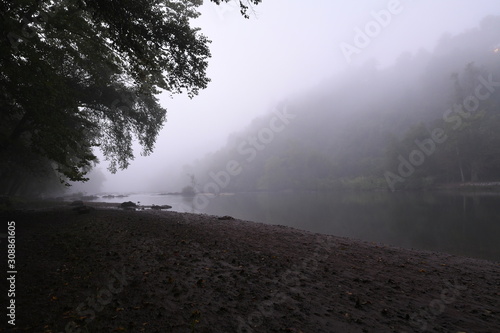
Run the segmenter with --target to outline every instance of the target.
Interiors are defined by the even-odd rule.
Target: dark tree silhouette
[[[196,28],[191,27],[189,20],[198,16],[197,7],[203,3],[199,0],[185,1],[155,0],[94,0],[16,1],[0,0],[1,26],[0,57],[0,177],[24,177],[24,173],[14,172],[24,165],[25,156],[36,156],[37,163],[45,165],[48,170],[56,170],[62,182],[86,180],[85,175],[97,161],[92,149],[98,146],[109,163],[109,169],[114,172],[119,168],[126,168],[133,157],[132,143],[135,137],[143,148],[142,153],[146,155],[152,152],[156,138],[165,120],[167,110],[159,104],[156,97],[162,90],[173,94],[186,92],[191,98],[208,85],[209,80],[206,76],[207,61],[210,56],[208,45],[210,41]],[[239,4],[245,17],[251,3],[258,4],[260,0]],[[12,183],[3,192],[12,192],[19,186]]]

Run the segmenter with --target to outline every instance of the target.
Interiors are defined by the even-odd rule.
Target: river
[[[199,196],[194,200],[175,195],[143,194],[135,194],[125,198],[100,198],[99,201],[118,202],[129,201],[138,202],[142,205],[171,205],[175,211],[184,212],[204,213],[212,215],[229,215],[239,219],[289,226],[314,232],[352,238],[402,247],[438,251],[497,261],[500,261],[500,195],[484,194],[459,194],[424,192],[415,193],[399,192],[358,192],[336,193],[312,192],[270,192],[265,193],[241,193],[216,196]]]

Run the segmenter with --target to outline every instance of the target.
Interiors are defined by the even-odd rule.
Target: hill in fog
[[[444,35],[433,52],[403,53],[392,67],[379,68],[375,60],[319,83],[315,89],[290,97],[269,111],[267,115],[255,119],[244,129],[230,135],[225,146],[185,168],[185,174],[195,174],[198,190],[204,192],[300,189],[305,190],[350,189],[413,189],[448,183],[498,180],[500,136],[496,130],[500,124],[500,67],[499,45],[500,17],[485,17],[477,28],[455,35]]]

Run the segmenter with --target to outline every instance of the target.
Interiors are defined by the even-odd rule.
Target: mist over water
[[[222,215],[274,224],[282,224],[312,231],[401,246],[449,252],[496,260],[500,260],[499,249],[495,242],[500,236],[498,225],[497,196],[445,194],[434,190],[462,184],[497,186],[500,161],[498,128],[500,124],[500,8],[495,1],[360,1],[355,3],[322,1],[306,4],[296,1],[265,1],[253,10],[249,20],[242,20],[235,2],[217,7],[207,3],[202,6],[202,15],[192,23],[213,41],[210,47],[212,55],[207,75],[213,80],[197,97],[160,95],[161,102],[168,110],[168,119],[150,156],[137,156],[128,169],[110,175],[104,160],[90,176],[90,182],[74,186],[73,191],[91,193],[131,193],[128,198],[106,199],[113,202],[129,200],[143,204],[171,205],[175,211]],[[193,200],[178,194],[189,187],[198,194]],[[159,195],[171,192],[178,195]]]
[[[149,331],[154,332],[271,332],[498,331],[500,294],[500,7],[498,0],[313,0],[258,0],[0,1],[3,37],[0,45],[0,203],[8,271],[8,324],[24,331],[65,332]]]
[[[457,60],[434,65],[449,68],[449,72],[462,70],[471,59],[464,59],[464,52],[478,51],[465,39],[462,47],[451,49],[443,42],[454,36],[479,29],[481,20],[490,15],[500,15],[500,9],[495,1],[359,1],[355,3],[319,1],[307,5],[298,1],[266,1],[255,7],[249,20],[242,19],[235,3],[216,6],[208,2],[201,7],[201,16],[192,22],[212,41],[210,48],[212,55],[208,68],[209,86],[193,99],[178,94],[171,99],[165,94],[161,95],[161,102],[168,110],[167,121],[158,139],[153,154],[146,157],[140,156],[140,148],[136,146],[135,159],[128,168],[113,175],[106,171],[107,163],[102,158],[99,167],[107,179],[101,184],[101,191],[178,191],[189,182],[182,167],[218,150],[227,143],[229,135],[241,131],[254,119],[272,111],[281,100],[302,96],[312,91],[323,91],[332,95],[332,84],[344,86],[344,90],[337,92],[336,97],[345,101],[364,101],[371,103],[370,114],[363,114],[358,128],[362,131],[365,124],[378,117],[376,101],[385,99],[387,94],[408,100],[408,108],[412,110],[401,117],[414,117],[429,110],[412,107],[411,85],[419,76],[432,74],[434,68],[425,68],[425,61],[431,53],[441,54],[456,52]],[[388,77],[394,75],[403,89],[383,94],[378,93],[388,84],[380,81],[364,89],[359,83],[369,81],[378,76]],[[334,122],[348,121],[356,118],[360,108],[350,102],[331,111],[332,117],[342,112]],[[430,78],[428,98],[438,95],[448,98],[449,85],[445,78]],[[399,64],[392,74],[378,71]],[[491,52],[499,39],[488,44],[488,49],[480,52]],[[359,143],[345,142],[346,149]],[[307,136],[314,136],[314,128],[309,128]],[[325,103],[332,105],[340,104],[334,99]],[[349,82],[354,82],[358,87],[353,89]],[[394,130],[406,130],[406,125]]]

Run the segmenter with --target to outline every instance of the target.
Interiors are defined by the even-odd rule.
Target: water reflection
[[[344,193],[290,192],[288,193],[247,193],[212,198],[203,212],[216,215],[231,215],[238,218],[274,224],[281,224],[320,233],[330,234],[389,244],[397,246],[446,252],[500,261],[500,196],[484,195],[465,195],[427,192],[419,193],[394,193],[378,192]]]

